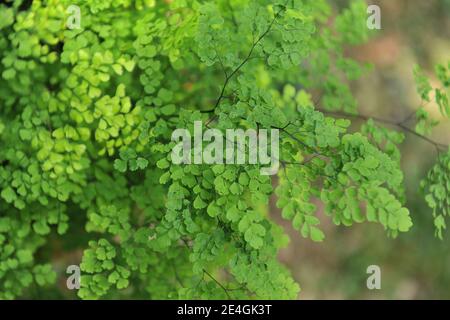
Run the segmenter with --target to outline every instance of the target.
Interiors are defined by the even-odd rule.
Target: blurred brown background
[[[348,228],[335,226],[321,213],[322,227],[326,235],[324,242],[317,244],[303,238],[291,227],[289,222],[283,221],[276,212],[272,211],[275,220],[282,224],[290,235],[291,244],[280,253],[280,259],[287,265],[302,288],[299,299],[450,299],[450,234],[441,241],[434,237],[433,221],[431,211],[426,205],[420,192],[419,183],[435,160],[436,154],[434,147],[411,135],[406,135],[406,140],[401,147],[407,197],[414,224],[413,230],[394,239],[388,238],[381,226],[367,223]],[[349,51],[349,55],[359,60],[373,63],[373,70],[353,85],[353,91],[359,102],[359,111],[364,114],[390,119],[403,119],[420,105],[420,98],[416,92],[412,71],[414,64],[419,64],[434,82],[433,70],[435,63],[444,63],[450,59],[450,0],[367,0],[369,4],[380,5],[382,13],[382,31],[366,45]],[[381,267],[381,290],[370,290],[366,288],[367,267],[373,264]],[[448,121],[434,130],[432,138],[441,143],[450,144],[450,126]],[[433,103],[426,107],[435,117],[439,117],[438,109]],[[333,1],[337,9],[346,5],[347,1]]]

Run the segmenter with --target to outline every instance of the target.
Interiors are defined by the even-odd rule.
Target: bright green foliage
[[[433,209],[434,223],[436,230],[436,235],[442,239],[442,232],[446,227],[445,218],[450,217],[450,150],[448,153],[440,155],[438,160],[434,167],[429,172],[426,178],[422,181],[421,185],[425,190],[426,194],[425,199],[429,207]]]
[[[438,158],[436,163],[428,173],[425,179],[421,182],[421,186],[426,195],[425,199],[428,205],[433,211],[434,223],[437,237],[443,238],[443,230],[447,228],[445,219],[450,215],[450,148],[439,144],[435,145],[438,154]],[[414,74],[417,86],[417,90],[421,97],[423,103],[435,102],[443,118],[450,118],[450,108],[449,104],[450,88],[450,60],[446,66],[440,64],[435,67],[435,74],[440,83],[440,87],[433,88],[429,80],[418,66],[415,67]],[[431,115],[422,107],[417,110],[416,117],[417,121],[416,130],[417,134],[424,134],[429,132],[433,127],[438,125],[440,121],[436,119],[431,119]],[[443,154],[442,149],[448,149]]]
[[[272,222],[266,213],[270,196],[275,193],[284,218],[289,219],[300,234],[315,241],[325,240],[313,200],[321,200],[334,224],[348,226],[366,221],[378,223],[392,236],[409,230],[412,224],[404,198],[398,145],[403,139],[402,135],[377,126],[371,120],[358,132],[349,132],[350,121],[328,117],[316,110],[309,94],[313,89],[323,92],[322,103],[326,109],[356,112],[356,104],[348,85],[349,81],[358,78],[366,68],[344,56],[344,47],[367,41],[366,6],[363,1],[355,1],[329,24],[335,13],[325,0],[269,1],[265,0],[81,1],[56,0],[36,1],[28,8],[22,0],[13,0],[0,5],[0,163],[0,299],[26,295],[30,286],[46,286],[55,281],[49,257],[38,255],[38,250],[50,250],[48,239],[56,237],[63,247],[82,248],[80,299],[112,298],[295,298],[300,288],[277,259],[277,252],[288,240],[281,227]],[[176,165],[171,162],[171,133],[179,127],[193,131],[194,120],[215,128],[280,129],[280,169],[277,180],[260,174],[261,165]],[[448,192],[441,192],[442,185],[449,187],[448,173],[436,168],[430,175],[427,200],[434,205],[437,226],[442,226],[442,215],[448,215]],[[65,26],[67,6],[77,3],[81,9],[81,29],[68,30]],[[448,100],[442,91],[436,91],[436,100],[448,116]],[[430,88],[423,77],[418,76],[421,96],[426,101]],[[437,67],[438,76],[448,88],[448,69]],[[442,157],[439,163],[448,167],[448,158]],[[302,90],[292,86],[301,83]]]
[[[443,117],[450,118],[449,92],[450,84],[450,60],[447,66],[441,65],[436,65],[436,77],[440,80],[442,87],[433,88],[430,83],[429,79],[425,76],[419,66],[416,66],[414,70],[414,75],[417,87],[417,90],[421,97],[422,101],[422,106],[417,110],[416,115],[417,124],[415,129],[420,134],[426,134],[430,133],[431,129],[439,124],[438,119],[432,119],[429,113],[424,109],[423,104],[431,102],[434,95],[434,101],[437,105],[440,113]]]
[[[130,275],[130,271],[124,267],[116,264],[114,258],[116,258],[116,248],[105,239],[101,239],[97,242],[93,241],[89,241],[89,249],[85,250],[82,262],[80,266],[85,273],[81,278],[82,287],[79,292],[79,297],[87,299],[92,299],[105,294],[114,286],[118,289],[122,289],[127,287],[129,283],[128,278]]]

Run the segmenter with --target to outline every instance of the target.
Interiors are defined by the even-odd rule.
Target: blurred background
[[[334,226],[324,214],[320,213],[323,229],[326,235],[324,242],[318,244],[303,238],[290,226],[290,222],[283,221],[276,209],[272,209],[272,217],[285,228],[291,239],[291,244],[280,252],[280,259],[290,269],[302,288],[299,299],[450,299],[450,234],[441,241],[434,237],[432,212],[427,206],[420,191],[419,183],[436,160],[436,152],[433,146],[411,135],[406,135],[406,140],[401,146],[402,160],[407,196],[407,205],[410,209],[414,224],[413,230],[394,239],[388,238],[381,225],[366,223],[347,228]],[[414,64],[420,64],[435,86],[436,80],[433,75],[434,64],[445,63],[450,60],[450,0],[367,0],[368,4],[380,5],[383,30],[366,45],[349,50],[348,55],[358,60],[372,63],[375,68],[353,85],[353,92],[359,103],[359,111],[363,114],[401,120],[420,106],[420,99],[416,91],[412,71]],[[366,272],[369,265],[378,265],[381,269],[381,290],[368,290],[365,282],[369,276]],[[450,125],[447,121],[434,130],[432,138],[436,141],[450,144]],[[437,106],[431,103],[426,107],[435,117],[439,117]],[[348,1],[333,1],[337,9],[344,7]]]

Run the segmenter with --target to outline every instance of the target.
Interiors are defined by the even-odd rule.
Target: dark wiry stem
[[[231,300],[232,299],[229,293],[227,288],[226,288],[216,279],[207,271],[204,269],[203,268],[203,273],[205,274],[213,280],[219,287],[223,289],[226,294],[228,298],[229,299]]]
[[[250,59],[256,47],[271,30],[276,20],[279,16],[281,12],[281,9],[280,12],[276,13],[273,19],[265,32],[259,36],[257,40],[253,42],[250,50],[245,58],[228,76],[225,71],[225,80],[220,93],[212,110],[210,111],[215,111],[224,97],[225,91],[230,81],[242,68]],[[217,118],[216,114],[215,116],[211,118],[207,121],[206,126],[207,126]]]
[[[377,122],[397,127],[404,131],[417,137],[434,146],[438,152],[446,149],[450,146],[435,141],[415,131],[404,124],[405,120],[399,121],[395,121],[381,118],[377,117],[373,117],[361,114],[355,114],[342,111],[329,111],[321,109],[316,109],[325,114],[327,114],[349,118],[356,118],[361,119],[366,121],[372,119]]]

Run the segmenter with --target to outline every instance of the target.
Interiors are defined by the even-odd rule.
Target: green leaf
[[[206,207],[208,205],[199,197],[201,196],[197,196],[196,199],[195,199],[193,204],[194,208],[198,209],[202,209]]]
[[[125,172],[127,171],[127,161],[120,159],[116,159],[114,162],[114,168],[120,172],[124,173]]]
[[[13,189],[11,187],[7,187],[7,188],[2,190],[1,195],[3,199],[5,199],[6,202],[11,203],[17,198],[17,196]]]
[[[169,167],[170,165],[169,161],[167,159],[163,158],[164,159],[159,160],[156,164],[158,168],[163,169],[165,169]]]
[[[144,170],[143,169],[147,168],[148,164],[148,160],[147,160],[143,158],[139,157],[137,160],[137,165],[140,169]]]
[[[212,203],[208,205],[207,210],[208,215],[212,217],[215,217],[220,214],[220,208],[213,203]],[[194,205],[195,207],[195,203],[194,201]],[[197,205],[199,205],[198,203]]]
[[[19,260],[19,261],[21,264],[25,264],[30,262],[33,260],[33,256],[31,251],[29,250],[20,250],[17,252],[17,256]]]
[[[234,206],[229,209],[228,210],[226,214],[226,218],[231,221],[234,222],[240,221],[239,220],[241,215],[239,209]]]
[[[325,236],[323,232],[319,229],[315,227],[311,226],[310,229],[310,235],[312,240],[316,242],[322,242],[324,240]]]
[[[412,226],[412,221],[410,217],[409,212],[406,208],[402,208],[398,213],[398,228],[400,232],[407,232]]]

